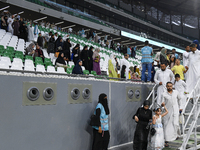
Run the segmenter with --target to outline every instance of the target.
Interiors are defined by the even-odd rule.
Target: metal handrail
[[[150,98],[154,91],[157,85],[155,84],[153,88],[152,89],[152,90],[149,95],[146,99],[147,100]]]
[[[190,94],[186,103],[184,107],[181,115],[182,119],[184,119],[184,114],[186,110],[186,108],[188,104],[190,99],[193,98],[193,103],[194,103],[192,108],[188,117],[184,125],[182,124],[183,141],[183,142],[180,148],[181,150],[185,150],[187,144],[193,129],[194,129],[194,127],[196,128],[196,124],[198,119],[198,116],[200,112],[200,108],[199,107],[198,111],[197,110],[198,100],[200,96],[197,96],[196,94],[196,90],[200,89],[199,88],[198,86],[200,81],[200,78],[199,78],[194,88]],[[189,130],[186,136],[184,136],[185,134],[185,130],[188,123],[191,117],[193,112],[194,112],[194,109],[196,113],[193,114],[196,115],[194,118],[193,122],[192,122]],[[197,147],[197,142],[195,138],[195,147]],[[195,128],[195,137],[196,135],[196,130]],[[197,100],[194,102],[195,98]]]

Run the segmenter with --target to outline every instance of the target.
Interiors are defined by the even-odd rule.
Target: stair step
[[[185,113],[182,115],[189,116],[190,114],[190,113]],[[193,114],[194,113],[191,114],[192,116]],[[199,116],[200,118],[200,115]]]
[[[185,130],[189,130],[191,128],[189,127],[187,128],[185,128]],[[197,128],[200,127],[200,125],[197,125]],[[191,125],[190,123],[189,126]]]

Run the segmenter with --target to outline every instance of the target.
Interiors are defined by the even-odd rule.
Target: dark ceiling
[[[153,6],[159,10],[165,12],[167,14],[171,14],[169,13],[176,15],[192,15],[200,17],[200,0],[142,0],[136,1],[134,0],[134,3],[140,4],[141,3],[145,4],[144,3],[148,5]],[[123,0],[126,1],[128,0]]]

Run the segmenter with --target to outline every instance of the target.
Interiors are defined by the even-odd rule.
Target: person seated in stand
[[[137,76],[136,78],[136,73],[134,71],[131,75],[131,79],[136,80],[138,80]]]
[[[57,58],[55,63],[57,67],[61,67],[65,68],[65,71],[68,67],[64,59],[64,53],[62,52],[60,52],[58,56],[58,58]]]
[[[41,57],[43,60],[44,63],[44,55],[42,50],[41,50],[39,45],[37,43],[36,48],[34,55],[34,60],[36,56],[37,57]]]
[[[29,55],[32,56],[35,52],[34,47],[35,49],[35,45],[36,44],[32,43],[25,49],[25,55]]]
[[[72,74],[83,74],[82,67],[81,69],[82,64],[82,60],[78,60],[75,66],[72,71]]]

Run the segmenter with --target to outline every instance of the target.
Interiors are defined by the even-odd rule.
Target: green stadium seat
[[[18,54],[24,55],[23,54],[23,52],[19,51],[15,51],[15,55]]]
[[[25,59],[33,60],[33,57],[28,55],[27,56],[26,54]]]
[[[4,53],[3,56],[5,57],[9,57],[12,62],[13,60],[13,56],[12,55],[8,53]]]
[[[83,73],[83,74],[88,75],[89,75],[89,71],[88,70],[84,70]]]
[[[73,69],[75,65],[73,65],[72,64],[71,69]]]
[[[40,57],[35,57],[35,62],[43,62],[43,59]]]
[[[67,68],[67,72],[66,70],[67,74],[71,74],[73,69],[71,68]]]
[[[35,66],[40,65],[44,65],[43,62],[39,61],[37,61],[36,63],[35,61]]]
[[[44,58],[44,64],[52,64],[51,59],[47,58]]]
[[[95,76],[97,76],[97,75],[96,71],[91,71],[91,74]]]
[[[7,50],[10,50],[14,51],[14,47],[7,46]]]
[[[23,60],[24,56],[22,55],[15,55],[15,58],[20,58],[24,63],[24,58]]]
[[[0,45],[0,50],[4,50],[4,46],[2,45]]]
[[[52,62],[51,64],[45,64],[45,69],[47,70],[48,65],[49,66],[53,66]]]

